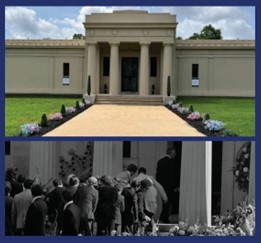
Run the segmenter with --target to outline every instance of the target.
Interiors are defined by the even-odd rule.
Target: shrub
[[[204,122],[208,120],[210,120],[210,116],[209,113],[205,113],[203,116],[203,120]]]
[[[79,101],[76,101],[76,109],[79,110],[80,108]]]
[[[189,108],[190,113],[193,113],[194,111],[193,105],[190,105]]]
[[[83,99],[82,97],[82,102],[85,106],[86,104],[84,97]]]
[[[87,92],[88,95],[92,94],[91,93],[91,78],[89,74],[88,79]]]
[[[60,112],[63,116],[66,115],[66,109],[64,103],[61,107],[61,111]]]
[[[46,114],[42,114],[41,121],[41,123],[40,123],[42,127],[47,127],[48,123],[48,122]]]

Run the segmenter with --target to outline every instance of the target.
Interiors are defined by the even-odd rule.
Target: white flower
[[[244,172],[248,172],[249,168],[248,170],[248,167],[244,167],[243,170]]]

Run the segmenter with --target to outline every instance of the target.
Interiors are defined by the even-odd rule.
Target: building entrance
[[[131,57],[125,58],[126,57],[122,58],[121,79],[121,92],[132,93],[137,93],[138,91],[138,58],[134,57],[129,58]]]

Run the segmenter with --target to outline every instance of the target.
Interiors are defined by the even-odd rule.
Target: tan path
[[[94,105],[88,109],[57,128],[46,134],[43,136],[90,136],[92,137],[97,136],[101,137],[112,136],[116,137],[121,136],[125,137],[130,136],[140,136],[144,137],[153,136],[163,137],[168,136],[168,137],[193,136],[205,136],[192,127],[183,120],[163,106],[121,105]]]

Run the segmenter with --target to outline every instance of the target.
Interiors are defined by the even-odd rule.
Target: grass
[[[67,107],[71,106],[75,107],[77,100],[81,102],[81,98],[61,97],[17,97],[19,98],[11,97],[7,97],[5,100],[5,136],[15,136],[19,133],[21,125],[27,123],[31,123],[35,122],[40,123],[42,114],[44,113],[48,116],[52,113],[60,112],[62,104],[63,104]]]
[[[194,97],[180,97],[177,102],[182,102],[183,106],[188,106],[192,103],[194,110],[203,114],[207,112],[210,114],[211,119],[220,120],[225,122],[227,128],[240,136],[255,136],[255,99],[253,98],[246,99],[234,98],[224,98],[208,97],[204,98]],[[52,113],[60,112],[61,106],[63,103],[66,107],[71,106],[75,106],[77,100],[81,101],[81,98],[47,97],[7,97],[5,100],[5,136],[13,136],[18,134],[20,130],[20,126],[25,123],[40,122],[42,114],[46,113],[47,116]]]
[[[202,114],[209,113],[211,119],[223,121],[228,129],[234,132],[239,136],[255,136],[255,98],[227,98],[205,97],[181,97],[176,101],[182,102],[183,106],[188,106],[191,104],[193,105],[194,111],[198,111]]]

